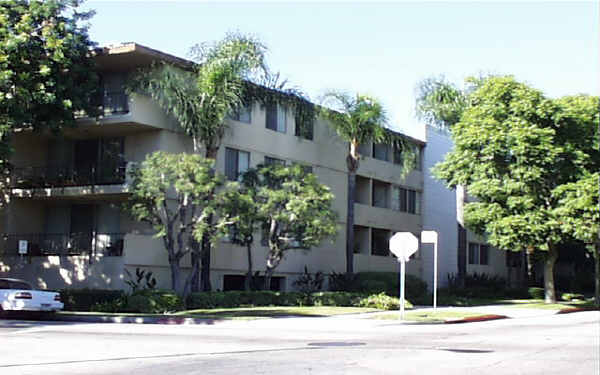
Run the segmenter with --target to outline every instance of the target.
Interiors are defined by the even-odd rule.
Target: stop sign
[[[412,254],[413,254],[418,250],[419,244],[418,238],[409,232],[398,232],[392,236],[389,242],[389,248],[392,253],[402,262],[407,262]]]

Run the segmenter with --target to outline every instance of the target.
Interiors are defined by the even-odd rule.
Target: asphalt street
[[[226,321],[195,325],[97,324],[0,320],[0,375],[25,374],[260,374],[438,374],[538,374],[585,375],[600,374],[600,312],[590,311],[559,315],[545,315],[463,324],[407,324],[393,320],[377,320],[363,316],[343,316],[323,318],[287,318],[246,321]]]

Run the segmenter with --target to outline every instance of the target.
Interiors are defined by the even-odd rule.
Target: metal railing
[[[43,188],[98,185],[112,185],[125,183],[127,175],[127,162],[123,162],[94,165],[83,167],[76,167],[60,165],[37,167],[28,167],[14,168],[11,174],[11,188]]]
[[[129,112],[128,95],[123,91],[115,91],[113,92],[105,92],[102,98],[102,103],[101,103],[103,115],[111,115],[124,114]]]
[[[27,256],[40,256],[59,255],[63,256],[72,255],[92,255],[115,256],[122,256],[123,252],[125,233],[96,233],[95,235],[91,233],[30,233],[28,234],[5,234],[0,239],[0,252],[4,255],[19,255],[20,241],[27,241]]]

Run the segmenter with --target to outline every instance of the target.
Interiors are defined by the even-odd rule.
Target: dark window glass
[[[371,251],[372,255],[385,256],[389,256],[389,231],[380,229],[372,229],[372,242]]]
[[[416,191],[412,190],[408,190],[408,208],[407,212],[412,214],[416,214],[416,202],[417,196]]]
[[[389,145],[385,144],[373,144],[373,158],[380,160],[387,161],[389,161],[389,149]]]
[[[373,180],[373,186],[372,201],[373,206],[383,208],[389,208],[388,195],[390,186],[388,184]]]
[[[271,103],[267,105],[266,106],[266,128],[276,131],[277,131],[277,104],[275,103]]]
[[[483,265],[488,265],[489,250],[489,246],[487,245],[481,245],[480,248],[480,264]]]
[[[285,166],[286,163],[285,160],[280,159],[271,157],[265,156],[265,164],[268,165],[273,165],[277,164],[278,165]]]
[[[306,123],[301,123],[299,118],[297,116],[295,119],[295,135],[304,138],[308,140],[313,140],[314,134],[314,122],[310,121]]]
[[[468,260],[469,264],[479,264],[479,245],[475,243],[469,243],[469,249]]]
[[[238,164],[238,151],[230,148],[226,148],[225,163],[225,174],[228,179],[229,180],[233,181],[237,180]]]
[[[400,211],[403,212],[407,212],[408,207],[407,196],[407,190],[402,188],[400,188],[399,191],[399,195]]]
[[[402,164],[403,162],[403,158],[402,151],[399,146],[394,146],[393,149],[393,163],[396,164]]]

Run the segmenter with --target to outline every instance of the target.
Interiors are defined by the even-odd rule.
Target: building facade
[[[21,131],[14,135],[13,175],[10,201],[3,211],[0,223],[1,241],[0,274],[24,278],[43,288],[83,287],[117,289],[125,289],[125,269],[132,271],[139,267],[153,272],[160,288],[170,288],[167,253],[151,228],[131,219],[123,207],[130,195],[128,171],[151,153],[159,150],[176,153],[192,151],[192,142],[182,131],[174,119],[167,115],[150,99],[141,95],[126,95],[123,85],[129,74],[158,60],[173,63],[185,68],[190,62],[136,44],[132,43],[106,48],[97,58],[102,78],[102,115],[99,119],[81,118],[76,128],[66,130],[59,135]],[[309,251],[291,250],[274,274],[275,285],[282,290],[292,289],[292,283],[307,267],[310,272],[345,272],[345,227],[347,200],[347,172],[345,159],[349,148],[322,119],[316,119],[311,135],[298,135],[293,112],[282,106],[264,106],[255,103],[227,119],[229,128],[216,159],[217,170],[232,179],[245,170],[264,162],[299,163],[310,167],[321,183],[330,187],[335,196],[334,208],[339,216],[339,230],[336,237]],[[363,157],[358,171],[355,210],[355,248],[354,267],[356,271],[397,271],[398,264],[388,250],[388,239],[396,231],[408,231],[418,236],[423,228],[424,182],[421,153],[426,144],[415,139],[409,139],[419,151],[417,167],[401,180],[401,155],[386,145],[367,144],[360,147]],[[224,290],[235,288],[247,268],[245,249],[224,241],[213,247],[211,258],[211,282],[214,289]],[[257,234],[253,254],[254,269],[264,271],[266,250]],[[423,254],[419,253],[408,263],[407,272],[426,280]],[[189,258],[181,263],[189,269]]]

